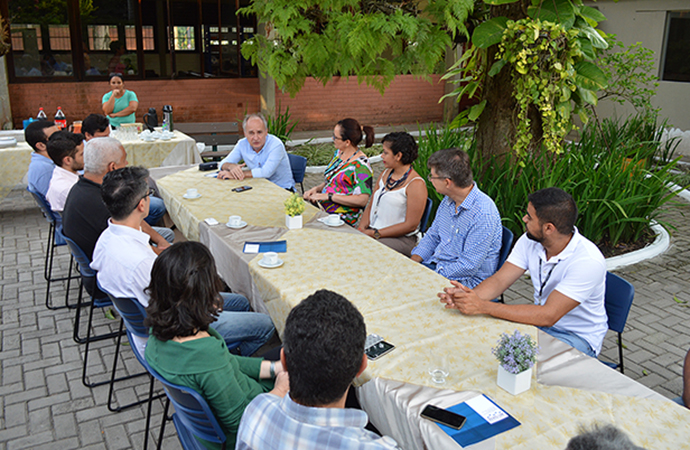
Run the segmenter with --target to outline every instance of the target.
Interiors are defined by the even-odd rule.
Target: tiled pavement
[[[142,449],[145,407],[136,407],[120,413],[110,413],[106,407],[108,386],[87,389],[80,381],[84,347],[72,341],[73,310],[48,311],[44,305],[46,283],[42,273],[48,227],[30,196],[23,190],[16,190],[0,203],[0,286],[1,290],[0,313],[1,372],[0,377],[0,450],[33,449]],[[616,272],[635,284],[636,296],[624,335],[626,364],[626,374],[667,397],[680,395],[682,360],[690,344],[690,225],[685,216],[690,214],[690,205],[684,203],[677,207],[668,207],[663,219],[674,222],[678,229],[673,232],[670,249],[663,255]],[[112,365],[113,342],[109,340],[94,344],[89,359],[89,370],[96,380],[106,378],[106,369]],[[117,399],[126,402],[146,396],[148,384],[143,377],[117,384]],[[530,301],[530,282],[523,280],[505,296],[508,302]],[[150,446],[155,445],[163,404],[157,401],[154,408]],[[69,258],[66,246],[57,250],[57,273],[66,273]],[[180,449],[173,426],[169,424],[163,444],[164,449]],[[117,322],[105,318],[102,311],[96,311],[95,322],[99,330],[116,326]],[[126,370],[139,371],[139,366],[127,347],[122,353]],[[617,351],[613,333],[609,332],[605,342],[604,356],[615,356]],[[64,286],[56,282],[51,299],[57,304],[64,304]],[[311,175],[305,184],[307,188],[319,180]],[[71,301],[76,300],[76,289],[72,289]]]

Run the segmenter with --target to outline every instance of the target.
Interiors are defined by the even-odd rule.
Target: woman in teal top
[[[224,341],[216,331],[209,327],[222,305],[219,292],[222,285],[212,256],[203,244],[191,241],[172,245],[156,259],[151,272],[151,283],[147,290],[150,296],[146,322],[152,331],[144,354],[150,366],[169,382],[194,389],[207,401],[226,436],[226,445],[229,450],[235,447],[236,435],[244,409],[257,395],[267,392],[283,397],[287,392],[289,387],[287,374],[281,364],[256,358],[236,356],[229,353]],[[220,448],[216,444],[199,440],[208,449]]]
[[[102,99],[102,107],[104,114],[108,116],[110,123],[113,127],[119,127],[123,124],[135,123],[136,119],[135,114],[137,110],[139,102],[135,92],[124,89],[124,84],[121,73],[112,73],[110,76],[110,86],[112,90],[104,95]]]

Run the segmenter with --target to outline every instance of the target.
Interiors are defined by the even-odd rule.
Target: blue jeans
[[[249,312],[250,306],[246,298],[240,294],[221,293],[224,303],[223,311],[211,325],[223,338],[227,344],[239,344],[241,355],[250,356],[272,337],[275,329],[269,316],[261,313]]]
[[[152,229],[160,234],[165,240],[171,244],[173,243],[175,236],[175,235],[173,230],[169,228],[159,227],[152,227]]]
[[[149,225],[154,226],[159,220],[167,211],[163,200],[154,196],[150,196],[150,208],[149,215],[144,219]]]
[[[554,327],[538,327],[538,328],[556,338],[564,342],[585,354],[585,355],[596,358],[596,352],[591,347],[587,341],[574,333],[568,331],[552,328]]]

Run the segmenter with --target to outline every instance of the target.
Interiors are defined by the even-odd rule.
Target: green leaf
[[[468,113],[468,117],[470,121],[476,121],[477,119],[482,113],[486,105],[487,101],[483,99],[483,101],[469,108]]]
[[[578,87],[594,91],[602,89],[607,86],[607,78],[604,72],[599,67],[592,63],[587,61],[581,61],[575,65],[576,75],[575,77]]]
[[[493,5],[500,5],[514,3],[518,1],[519,0],[484,0],[485,5],[486,4]]]
[[[690,307],[687,303],[689,303],[685,300],[678,299],[674,294],[673,300],[681,306],[686,307]]]
[[[110,320],[115,320],[115,316],[113,311],[112,308],[108,308],[104,313],[105,317]]]
[[[601,34],[588,23],[583,19],[578,17],[575,23],[575,27],[579,29],[581,35],[583,35],[590,40],[594,48],[603,49],[608,49],[608,43]]]
[[[580,9],[580,14],[584,17],[592,20],[598,23],[599,22],[606,21],[607,19],[603,13],[596,9],[588,6],[582,6]]]
[[[580,48],[585,57],[590,60],[594,60],[597,56],[595,51],[590,40],[586,38],[581,37],[577,37],[577,39],[580,44]]]
[[[479,48],[487,48],[493,45],[500,43],[508,21],[507,17],[496,17],[484,22],[475,28],[472,38],[472,44]]]
[[[580,87],[578,87],[578,92],[581,100],[592,105],[596,106],[598,102],[598,98],[596,94],[596,93],[591,90]]]
[[[495,62],[494,63],[490,69],[488,73],[488,75],[492,77],[498,74],[505,65],[507,63],[507,59],[506,58],[502,58]]]
[[[576,17],[574,8],[570,0],[546,0],[539,6],[532,6],[528,7],[528,16],[534,19],[539,19],[543,21],[547,21],[560,24],[567,30],[571,28],[574,25]]]

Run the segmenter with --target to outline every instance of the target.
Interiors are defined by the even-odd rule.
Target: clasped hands
[[[243,180],[245,177],[245,172],[241,169],[247,165],[243,163],[241,164],[231,164],[228,169],[221,169],[218,173],[217,179],[228,179]]]
[[[319,190],[315,187],[308,190],[304,193],[303,198],[314,203],[322,201],[328,200],[328,194],[319,192]]]
[[[437,294],[441,302],[445,304],[445,308],[450,309],[456,309],[463,314],[470,315],[484,314],[485,312],[483,308],[487,301],[481,299],[473,290],[456,281],[451,280],[452,287],[444,288],[443,292]]]

